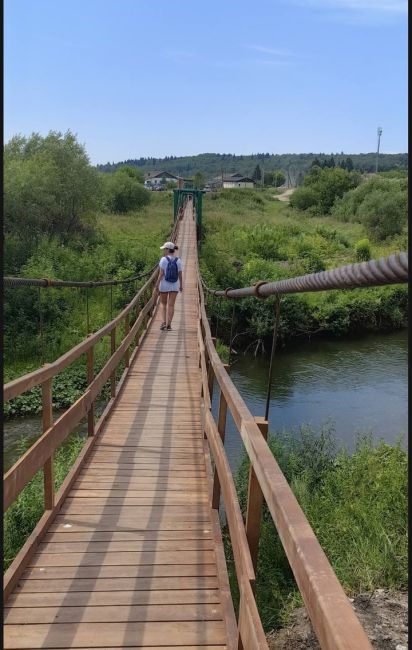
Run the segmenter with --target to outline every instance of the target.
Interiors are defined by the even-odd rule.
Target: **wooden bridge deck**
[[[219,529],[210,506],[210,467],[201,427],[200,374],[198,366],[195,224],[188,211],[182,222],[180,237],[180,251],[184,264],[185,285],[183,294],[178,296],[172,332],[160,332],[160,312],[156,313],[111,414],[69,495],[24,572],[18,585],[6,603],[4,635],[5,648],[170,648],[182,647],[221,650],[228,645],[228,629],[233,629],[233,613]]]

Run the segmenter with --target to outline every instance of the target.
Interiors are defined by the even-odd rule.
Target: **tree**
[[[257,182],[261,181],[262,175],[261,169],[259,165],[260,164],[257,164],[254,171],[252,175],[252,181],[253,179],[256,183]]]
[[[195,188],[199,189],[203,189],[204,185],[204,178],[201,172],[197,172],[194,177],[193,182]]]
[[[84,147],[78,143],[75,136],[69,131],[64,134],[51,131],[45,138],[34,132],[30,137],[15,136],[4,147],[4,227],[6,238],[6,246],[14,241],[15,250],[13,255],[18,255],[20,265],[24,257],[28,257],[41,237],[56,237],[63,245],[75,240],[82,246],[95,235],[94,213],[98,206],[101,195],[100,174],[91,166]]]
[[[127,174],[130,178],[133,178],[143,185],[144,181],[144,174],[141,170],[129,165],[122,165],[116,170],[120,173],[123,173]]]
[[[281,171],[269,171],[265,172],[264,179],[264,186],[271,186],[278,187],[284,184],[286,179],[285,178],[285,174]]]
[[[150,202],[150,192],[134,177],[120,169],[113,174],[107,174],[104,179],[105,183],[105,187],[106,207],[113,212],[122,214],[130,211],[140,209]]]
[[[349,171],[353,171],[354,167],[354,165],[351,157],[347,157],[345,162],[345,166],[348,172]]]

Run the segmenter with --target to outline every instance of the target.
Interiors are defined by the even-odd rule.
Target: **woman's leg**
[[[174,309],[176,298],[177,298],[178,292],[170,291],[172,292],[168,292],[169,300],[168,300],[167,321],[167,325],[171,325],[172,320],[174,315]]]
[[[161,322],[166,323],[167,318],[166,317],[167,306],[168,296],[169,294],[166,292],[160,292],[160,297],[162,309],[162,315],[163,317]]]

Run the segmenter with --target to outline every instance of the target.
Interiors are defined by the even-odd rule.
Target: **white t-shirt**
[[[159,290],[161,292],[179,292],[180,288],[180,283],[179,279],[175,282],[166,281],[164,277],[163,277],[160,283]],[[168,263],[168,257],[162,257],[159,263],[159,268],[166,274]],[[177,258],[177,264],[178,272],[182,272],[182,263],[180,259],[181,258]],[[171,258],[175,256],[170,256]]]

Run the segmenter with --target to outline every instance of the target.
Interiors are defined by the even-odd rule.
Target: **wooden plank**
[[[183,551],[164,551],[154,550],[152,551],[110,552],[105,551],[102,553],[66,553],[62,556],[58,554],[54,554],[38,553],[29,561],[28,566],[36,567],[57,566],[96,566],[107,565],[113,566],[120,565],[124,566],[133,565],[144,566],[142,565],[179,564],[210,564],[214,562],[214,552],[209,550]]]
[[[42,596],[59,594],[66,595],[69,600],[72,593],[76,599],[76,594],[86,593],[88,598],[97,597],[100,592],[113,594],[113,602],[116,602],[116,594],[121,593],[143,594],[143,598],[148,598],[148,594],[166,593],[171,594],[171,598],[176,602],[191,590],[203,592],[212,590],[220,594],[218,581],[215,575],[205,576],[180,576],[166,577],[158,576],[126,578],[122,577],[110,578],[65,578],[41,580],[29,579],[21,580],[15,594],[17,598],[19,593],[26,594],[42,594]]]
[[[180,622],[124,623],[102,623],[95,627],[85,623],[72,624],[64,623],[51,626],[46,624],[10,625],[4,626],[4,644],[6,648],[12,649],[27,648],[82,648],[86,646],[94,648],[106,648],[110,645],[123,648],[138,643],[142,646],[162,645],[167,638],[168,645],[178,647],[193,644],[225,644],[225,630],[222,621],[198,621],[191,622]]]
[[[117,580],[121,578],[133,579],[137,583],[142,579],[166,578],[179,577],[199,577],[216,576],[216,567],[214,564],[206,565],[154,565],[130,566],[114,565],[67,567],[34,567],[26,569],[23,575],[23,579],[29,579],[34,582],[41,581],[48,585],[50,584],[50,580],[73,579],[77,580],[87,578],[92,578],[97,581],[108,578]],[[149,583],[145,581],[145,589],[150,589]]]
[[[73,552],[74,553],[118,552],[125,551],[133,552],[142,551],[199,550],[213,550],[214,546],[213,540],[211,538],[202,540],[197,539],[191,540],[136,540],[132,541],[128,540],[120,541],[86,541],[76,542],[72,541],[58,542],[42,542],[38,548],[39,552],[60,554]]]
[[[55,623],[94,623],[117,622],[129,623],[133,622],[168,621],[203,621],[222,620],[222,613],[219,604],[197,603],[199,604],[130,605],[126,608],[116,605],[70,606],[64,605],[63,607],[55,606],[30,608],[24,607],[12,607],[4,609],[4,625],[48,624]]]
[[[189,531],[181,530],[161,531],[163,530],[153,531],[140,531],[136,530],[128,531],[99,531],[73,532],[71,528],[63,530],[65,532],[49,532],[44,535],[44,542],[52,541],[59,542],[94,541],[132,541],[177,540],[208,539],[212,537],[211,530],[206,530],[202,529]]]
[[[30,608],[47,607],[86,607],[108,605],[114,606],[147,605],[220,603],[219,589],[170,589],[168,590],[155,590],[139,591],[135,590],[125,591],[101,591],[57,593],[19,592],[10,597],[6,607]]]

